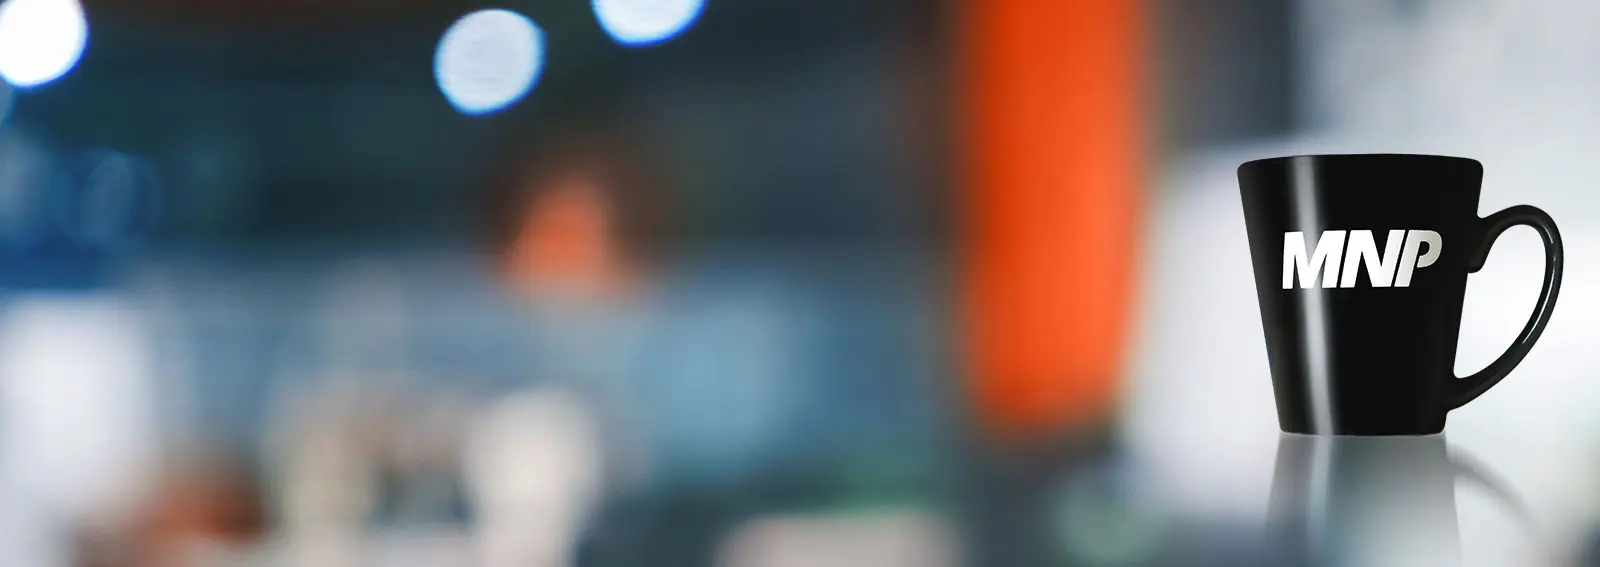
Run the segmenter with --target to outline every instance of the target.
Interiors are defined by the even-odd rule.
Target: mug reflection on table
[[[1364,567],[1461,565],[1463,555],[1455,499],[1456,480],[1470,481],[1491,494],[1529,533],[1538,534],[1522,500],[1496,476],[1468,459],[1452,456],[1443,435],[1362,437],[1352,436],[1315,436],[1280,433],[1269,511],[1267,549],[1295,566],[1359,565]]]

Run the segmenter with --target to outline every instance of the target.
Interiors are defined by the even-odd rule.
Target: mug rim
[[[1242,163],[1238,168],[1242,170],[1249,167],[1304,158],[1310,158],[1318,160],[1334,158],[1341,159],[1401,158],[1419,158],[1423,160],[1440,160],[1473,165],[1481,170],[1482,164],[1478,160],[1461,156],[1434,154],[1388,153],[1326,153],[1322,154],[1298,154],[1277,156],[1253,159]]]

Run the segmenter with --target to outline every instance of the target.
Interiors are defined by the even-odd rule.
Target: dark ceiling
[[[736,85],[827,60],[844,60],[878,51],[887,42],[930,40],[939,34],[939,5],[911,0],[711,0],[690,31],[668,43],[647,49],[631,49],[612,42],[597,25],[586,0],[527,1],[498,4],[458,0],[84,0],[90,29],[88,49],[76,69],[58,82],[19,95],[10,121],[64,152],[106,146],[148,156],[169,174],[171,207],[164,227],[182,233],[302,234],[320,232],[428,233],[460,226],[462,210],[463,176],[499,135],[622,93],[654,92],[663,85],[696,77]],[[458,115],[439,93],[432,75],[432,56],[439,36],[461,14],[487,7],[511,8],[528,16],[545,29],[547,64],[532,95],[506,112],[479,118]],[[253,212],[218,222],[208,202],[244,203]],[[210,184],[184,181],[212,167]]]

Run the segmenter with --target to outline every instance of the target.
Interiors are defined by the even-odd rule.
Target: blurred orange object
[[[115,565],[163,567],[195,564],[197,554],[203,555],[207,548],[242,548],[259,541],[267,532],[267,519],[259,481],[241,463],[218,457],[179,458],[165,473],[136,522],[126,549],[114,548],[99,550],[80,561],[86,565]]]
[[[1105,419],[1111,410],[1127,331],[1133,287],[1141,183],[1144,11],[1134,0],[969,0],[964,3],[962,128],[967,144],[962,204],[965,338],[977,409],[988,428],[1010,436],[1049,433]]]
[[[531,285],[552,284],[562,287],[593,290],[605,287],[620,270],[619,252],[613,238],[612,220],[605,194],[596,185],[601,182],[574,171],[550,180],[536,180],[553,185],[530,204],[521,232],[511,246],[509,266],[512,276]]]

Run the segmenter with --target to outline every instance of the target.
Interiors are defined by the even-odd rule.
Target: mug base
[[[1293,431],[1279,428],[1282,434],[1305,437],[1426,437],[1439,435],[1443,435],[1443,429],[1427,432],[1404,432],[1382,433],[1350,433],[1346,432],[1320,433]]]

